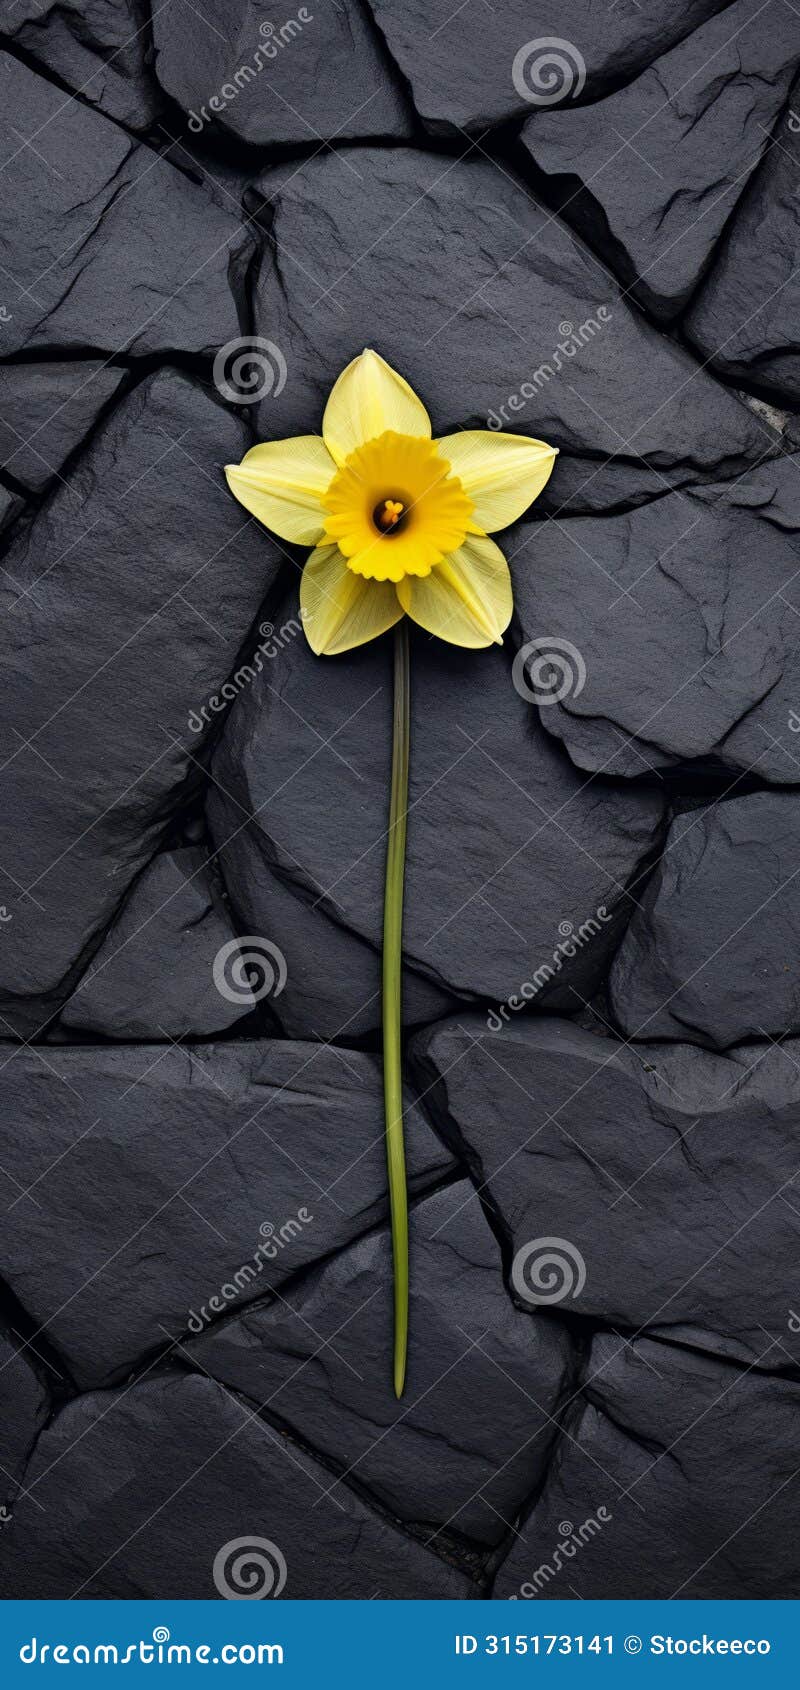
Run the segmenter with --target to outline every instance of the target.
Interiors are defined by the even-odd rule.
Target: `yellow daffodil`
[[[225,473],[232,493],[262,523],[287,541],[315,548],[303,571],[300,593],[306,636],[317,655],[333,655],[363,644],[395,625],[392,773],[387,838],[382,957],[384,1107],[394,1266],[394,1390],[401,1396],[406,1376],[409,1290],[408,1215],[403,1131],[402,1040],[402,925],[409,772],[410,676],[407,616],[428,631],[457,646],[480,648],[500,641],[512,614],[512,588],[506,559],[489,535],[518,519],[547,484],[557,451],[543,442],[509,434],[471,429],[434,441],[427,411],[405,380],[369,348],[351,362],[334,385],[324,413],[321,433],[257,445]]]
[[[478,648],[500,642],[512,614],[511,580],[505,557],[489,535],[518,519],[547,484],[557,451],[543,442],[511,434],[469,429],[434,441],[427,411],[407,382],[370,348],[348,365],[334,385],[324,413],[321,433],[257,445],[225,472],[231,492],[264,525],[288,541],[315,548],[303,571],[300,594],[307,640],[318,655],[334,655],[369,641],[394,625],[405,614],[428,631],[455,645]]]

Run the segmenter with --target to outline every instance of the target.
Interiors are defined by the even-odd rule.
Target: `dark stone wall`
[[[800,90],[800,16],[789,0],[550,0],[534,8],[520,0],[321,0],[277,11],[258,0],[15,0],[0,9],[0,1180],[0,1596],[799,1597],[795,1519],[800,1451],[800,531]],[[391,642],[322,663],[309,652],[297,613],[302,551],[271,538],[229,495],[221,472],[255,441],[317,431],[331,382],[371,343],[424,397],[437,435],[461,428],[514,429],[560,448],[545,494],[501,540],[514,577],[515,619],[502,649],[472,654],[412,636],[412,755],[404,979],[412,1284],[408,1388],[400,1404],[391,1390],[391,1261],[382,1130],[379,951],[391,728]]]

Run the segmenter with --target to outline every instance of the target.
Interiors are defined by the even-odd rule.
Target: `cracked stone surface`
[[[798,1597],[800,918],[795,910],[800,772],[800,436],[797,332],[799,21],[790,0],[635,0],[453,5],[451,0],[345,0],[270,14],[262,0],[13,0],[0,15],[0,675],[0,1597],[232,1599],[230,1548],[245,1537],[270,1540],[257,1594],[290,1598]],[[474,427],[544,438],[560,451],[544,496],[500,539],[514,577],[514,619],[501,649],[466,653],[414,633],[402,1018],[412,1248],[409,1388],[398,1403],[391,1382],[392,1283],[381,1066],[381,943],[391,732],[392,638],[330,661],[310,654],[297,608],[304,550],[274,539],[230,497],[222,471],[258,441],[318,431],[331,382],[366,344],[378,349],[420,392],[436,434]]]
[[[143,871],[108,930],[85,975],[78,982],[65,1005],[60,1025],[113,1038],[151,1038],[154,1026],[173,1040],[222,1032],[254,1009],[258,999],[245,983],[229,1000],[215,985],[214,965],[222,948],[235,946],[234,928],[205,849],[198,845],[158,853]],[[163,956],[170,956],[170,971],[163,970]]]
[[[65,362],[9,365],[3,369],[3,406],[0,418],[0,472],[31,493],[41,494],[60,478],[67,458],[77,450],[96,426],[101,413],[117,393],[126,374],[122,369],[94,360],[79,360]]]
[[[4,351],[46,348],[51,354],[90,346],[106,355],[206,351],[224,344],[239,332],[239,314],[229,279],[250,255],[248,233],[235,219],[197,199],[184,175],[148,148],[134,143],[122,129],[76,101],[66,102],[58,87],[0,52],[0,133],[8,210],[0,239],[5,309],[11,314],[3,336]],[[24,140],[32,131],[37,137],[35,152]]]
[[[800,219],[795,192],[800,155],[799,90],[795,82],[785,119],[777,126],[768,155],[743,198],[740,212],[724,233],[708,276],[687,317],[686,332],[703,357],[726,376],[739,378],[756,389],[795,405],[800,393],[800,361],[793,336],[786,327],[796,321],[798,304],[797,254],[800,237]]]
[[[563,921],[579,925],[602,909],[599,944],[591,952],[577,954],[567,973],[586,994],[598,983],[615,936],[633,908],[627,888],[638,877],[661,832],[661,806],[655,793],[631,789],[613,795],[582,780],[552,748],[533,708],[515,694],[504,653],[486,652],[478,669],[467,653],[437,649],[426,637],[414,643],[413,736],[415,749],[409,802],[414,821],[408,844],[404,948],[410,970],[465,1000],[515,992],[535,957],[554,948]],[[375,644],[341,658],[320,690],[318,665],[303,638],[295,637],[282,652],[279,688],[263,672],[237,700],[214,758],[209,818],[235,910],[260,932],[268,929],[258,890],[270,865],[311,895],[337,922],[380,947],[391,730],[389,653]],[[230,858],[224,840],[243,812],[257,817],[238,834],[238,853]],[[457,865],[441,845],[448,833],[458,838]],[[357,1009],[357,992],[346,980],[338,987]],[[354,958],[361,990],[362,950]],[[282,929],[268,931],[282,945]]]
[[[20,1485],[24,1482],[25,1469],[36,1440],[47,1419],[50,1405],[48,1392],[43,1380],[34,1369],[32,1352],[24,1348],[14,1333],[0,1331],[0,1474],[3,1515],[17,1500]]]
[[[557,1427],[554,1413],[569,1381],[574,1354],[565,1330],[558,1322],[534,1321],[514,1309],[501,1283],[498,1248],[469,1181],[462,1180],[417,1204],[410,1220],[413,1275],[409,1369],[410,1410],[396,1400],[381,1360],[391,1345],[390,1238],[383,1230],[365,1237],[304,1279],[297,1301],[256,1307],[187,1345],[201,1367],[257,1404],[267,1401],[303,1440],[325,1453],[401,1519],[414,1520],[425,1506],[425,1525],[491,1544],[499,1542],[527,1497],[541,1486]]]
[[[436,433],[462,426],[510,428],[557,444],[561,455],[537,511],[586,511],[653,497],[667,487],[739,473],[773,447],[769,431],[736,399],[628,305],[609,273],[571,231],[533,198],[506,165],[500,172],[487,158],[458,161],[415,149],[365,149],[327,156],[260,180],[275,247],[265,248],[256,286],[255,313],[258,330],[283,344],[292,375],[260,408],[265,435],[295,434],[319,427],[325,397],[340,368],[364,345],[365,324],[375,325],[377,349],[425,396]],[[590,324],[580,356],[556,353],[584,323]],[[345,166],[352,161],[362,181]]]
[[[3,11],[2,32],[14,46],[24,52],[62,85],[127,128],[147,131],[159,115],[164,102],[151,74],[150,9],[144,0],[125,0],[121,5],[109,0],[17,0]]]
[[[191,134],[200,133],[206,124],[253,146],[313,144],[329,135],[348,140],[365,136],[400,137],[408,135],[407,100],[392,71],[365,2],[349,0],[347,6],[300,7],[281,25],[272,21],[259,0],[207,0],[201,19],[189,0],[178,0],[154,11],[155,73],[164,91],[189,114]]]
[[[559,1308],[636,1332],[645,1327],[685,1343],[755,1364],[768,1339],[785,1331],[800,1233],[795,1128],[800,1082],[798,1042],[746,1044],[721,1057],[692,1045],[624,1044],[556,1017],[535,1021],[519,1012],[495,1032],[475,1016],[440,1025],[415,1040],[412,1063],[447,1140],[467,1159],[473,1178],[496,1215],[507,1242],[509,1265],[520,1253],[520,1287],[510,1284],[522,1307],[535,1308],[529,1297],[549,1288],[536,1277],[541,1250],[524,1251],[534,1242],[568,1240],[583,1260],[586,1280],[567,1263],[556,1283]],[[763,1273],[753,1274],[753,1259],[764,1263]]]
[[[800,16],[783,0],[773,0],[755,12],[751,0],[737,0],[653,64],[641,76],[598,105],[536,113],[525,126],[524,141],[536,165],[552,179],[570,221],[601,246],[631,292],[655,317],[672,317],[684,308],[703,274],[724,227],[769,143],[770,135],[784,109],[800,57]]]
[[[6,801],[0,826],[3,895],[15,911],[0,958],[5,1014],[26,1017],[26,1000],[67,993],[71,971],[101,937],[134,876],[157,847],[180,786],[198,778],[196,752],[203,738],[187,729],[190,712],[225,680],[282,555],[242,521],[219,483],[205,468],[223,453],[236,456],[247,442],[242,422],[188,378],[167,370],[147,379],[115,412],[78,465],[68,487],[58,489],[7,551],[2,581],[4,666],[13,686],[3,725]]]
[[[672,493],[632,511],[600,518],[583,517],[548,525],[545,545],[539,523],[519,525],[514,552],[516,639],[521,646],[547,629],[546,647],[554,639],[577,641],[585,669],[584,685],[558,697],[558,685],[541,689],[544,728],[564,743],[578,767],[608,775],[636,777],[691,760],[720,763],[737,774],[783,785],[797,783],[800,773],[794,728],[799,690],[797,630],[799,617],[800,459],[791,453],[733,481]]]
[[[540,1501],[525,1524],[525,1539],[516,1544],[498,1573],[492,1595],[503,1598],[630,1598],[645,1585],[656,1598],[721,1598],[734,1586],[743,1598],[795,1597],[800,1589],[795,1558],[792,1489],[798,1397],[797,1381],[745,1372],[693,1351],[645,1339],[632,1343],[603,1334],[592,1345],[580,1394],[574,1398],[569,1440]],[[737,1474],[735,1486],[715,1483],[720,1467]],[[562,1520],[576,1528],[567,1538],[558,1531]],[[652,1530],[652,1510],[658,1509],[658,1532]],[[739,1437],[743,1423],[749,1428],[746,1440]]]
[[[704,1039],[721,1048],[765,1035],[779,1039],[800,1032],[800,991],[794,968],[800,913],[797,879],[800,844],[800,808],[794,794],[756,793],[678,817],[670,830],[660,864],[646,892],[642,911],[635,912],[608,978],[610,999],[625,1034],[636,1037],[642,1027],[646,1038]]]
[[[285,1041],[224,1044],[54,1048],[47,1054],[4,1046],[2,1068],[8,1111],[0,1156],[7,1226],[0,1256],[0,1273],[38,1325],[44,1326],[73,1376],[97,1384],[132,1367],[143,1356],[226,1312],[238,1296],[261,1295],[377,1223],[386,1211],[379,1068],[374,1056]],[[413,1188],[431,1186],[449,1172],[453,1160],[409,1099],[409,1170]],[[86,1220],[82,1231],[75,1230],[76,1212]]]
[[[678,6],[665,0],[643,0],[634,11],[623,5],[599,11],[589,0],[550,0],[536,8],[535,18],[523,0],[508,0],[490,19],[480,7],[453,7],[451,0],[370,0],[373,11],[403,74],[409,79],[418,112],[431,131],[480,131],[530,112],[532,95],[564,90],[563,98],[597,98],[610,82],[629,77],[721,8],[724,0],[682,0]],[[511,69],[519,52],[523,54],[519,75],[522,88],[516,87]],[[556,38],[556,64],[541,50],[550,38]],[[585,92],[578,85],[581,64],[585,75]],[[453,76],[454,57],[460,74]]]
[[[7,1597],[27,1593],[34,1578],[43,1597],[69,1592],[82,1598],[215,1597],[209,1555],[240,1536],[243,1519],[261,1537],[265,1519],[280,1521],[283,1555],[293,1569],[294,1595],[313,1584],[321,1595],[367,1599],[385,1591],[395,1598],[465,1598],[474,1590],[464,1575],[371,1509],[349,1488],[336,1500],[325,1497],[336,1476],[254,1416],[252,1408],[209,1379],[172,1377],[140,1383],[114,1402],[108,1394],[89,1394],[69,1405],[41,1440],[27,1475],[28,1495],[15,1511],[13,1537],[0,1538],[0,1565]],[[189,1483],[199,1462],[205,1463],[202,1489]],[[66,1486],[68,1506],[59,1503]]]

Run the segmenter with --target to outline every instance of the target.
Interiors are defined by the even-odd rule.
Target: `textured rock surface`
[[[106,353],[199,352],[218,347],[239,333],[239,313],[228,281],[249,254],[249,236],[237,220],[198,201],[185,177],[151,149],[133,143],[126,133],[5,54],[0,54],[0,125],[7,207],[0,241],[4,302],[11,317],[3,332],[3,351],[45,348],[52,354],[90,346]]]
[[[0,1272],[79,1380],[97,1383],[225,1312],[236,1298],[260,1294],[375,1224],[386,1212],[380,1069],[375,1057],[283,1041],[213,1045],[54,1049],[47,1054],[4,1047],[3,1070],[6,1108],[0,1152],[4,1228]],[[430,1185],[449,1170],[452,1160],[413,1106],[409,1113],[411,1176],[415,1187]]]
[[[579,768],[639,778],[671,764],[714,758],[741,775],[788,785],[800,780],[794,728],[799,689],[797,629],[800,612],[800,460],[789,455],[727,484],[679,492],[627,513],[550,524],[545,535],[538,524],[523,525],[514,533],[513,562],[517,640],[568,641],[580,654],[585,672],[584,686],[567,688],[559,700],[556,683],[543,689],[542,724],[563,742]]]
[[[264,437],[318,429],[325,397],[342,364],[362,349],[369,325],[378,350],[423,394],[437,432],[467,426],[510,428],[551,441],[562,452],[537,514],[549,509],[579,511],[658,494],[669,486],[739,471],[772,447],[770,432],[732,395],[717,385],[681,348],[658,335],[625,302],[608,272],[561,222],[543,209],[508,173],[484,159],[455,160],[412,149],[359,149],[351,155],[362,181],[346,169],[345,156],[328,156],[262,181],[274,242],[260,268],[255,305],[258,330],[280,344],[292,374],[279,395],[272,391],[261,406]],[[582,345],[572,334],[588,323]]]
[[[212,1573],[217,1552],[244,1536],[263,1539],[267,1530],[283,1562],[286,1598],[321,1597],[465,1598],[474,1592],[465,1577],[371,1510],[350,1490],[335,1500],[325,1497],[333,1476],[253,1414],[253,1409],[210,1380],[172,1377],[139,1384],[116,1401],[108,1395],[88,1395],[68,1407],[41,1440],[27,1479],[30,1495],[15,1508],[13,1533],[0,1540],[0,1565],[6,1597],[27,1595],[34,1582],[43,1597],[66,1594],[83,1598],[212,1598],[219,1592]],[[273,1560],[258,1587],[268,1596],[280,1580],[280,1562]],[[236,1582],[227,1586],[234,1594],[244,1587]],[[230,1578],[233,1566],[222,1558]]]
[[[403,93],[391,76],[388,61],[366,6],[359,0],[314,10],[303,5],[284,21],[273,22],[257,0],[206,0],[202,17],[187,0],[174,0],[154,12],[155,72],[163,88],[190,116],[189,131],[199,134],[207,123],[253,146],[316,143],[327,138],[348,139],[364,136],[400,137],[408,131]]]
[[[124,371],[93,359],[68,362],[9,365],[3,370],[0,418],[0,471],[31,492],[41,493],[55,480],[65,481],[61,472],[68,456],[83,443],[124,380]]]
[[[726,1598],[734,1587],[742,1598],[795,1598],[800,1591],[795,1552],[793,1473],[796,1465],[795,1428],[800,1401],[796,1382],[739,1370],[697,1353],[645,1340],[632,1344],[605,1334],[592,1345],[582,1389],[573,1406],[573,1422],[547,1488],[494,1582],[495,1597],[632,1599],[644,1586],[655,1598]],[[582,1536],[566,1538],[558,1532],[561,1521],[569,1521]],[[735,1483],[719,1486],[715,1477],[721,1470],[735,1474]],[[770,1352],[778,1366],[782,1360],[776,1345]],[[655,1511],[660,1527],[651,1530]]]
[[[720,8],[723,0],[682,0],[678,6],[665,0],[643,0],[633,9],[622,5],[599,10],[588,0],[549,0],[533,13],[524,0],[508,0],[490,16],[478,6],[453,7],[451,0],[371,0],[372,9],[402,72],[410,81],[417,109],[431,129],[482,131],[503,120],[529,114],[533,96],[567,101],[580,95],[581,67],[586,81],[584,97],[597,97],[609,83],[632,75]],[[519,53],[521,57],[516,87],[512,69]]]
[[[527,123],[524,137],[534,162],[552,179],[568,218],[609,258],[635,296],[657,316],[671,317],[683,308],[697,284],[724,227],[769,142],[771,132],[785,105],[800,56],[800,17],[781,0],[754,9],[750,0],[737,0],[602,105],[537,113]]]
[[[66,1002],[60,1025],[119,1038],[181,1038],[222,1032],[252,1010],[258,1000],[243,984],[241,990],[230,984],[228,969],[223,975],[229,997],[216,987],[214,963],[225,946],[230,953],[235,935],[228,910],[223,903],[207,850],[199,846],[159,852],[138,879],[86,972]]]
[[[680,815],[671,828],[656,876],[645,894],[643,911],[636,911],[610,972],[610,995],[620,1023],[627,1035],[649,1038],[705,1039],[721,1047],[766,1035],[777,1038],[800,1032],[800,987],[794,962],[800,935],[800,890],[797,879],[800,848],[800,805],[794,795],[759,793],[716,805],[700,813]]]
[[[500,1274],[498,1246],[466,1180],[417,1204],[412,1216],[411,1249],[414,1262],[407,1402],[395,1400],[387,1360],[391,1350],[390,1237],[384,1232],[370,1234],[306,1279],[286,1304],[259,1306],[187,1346],[201,1367],[257,1404],[266,1402],[309,1444],[327,1454],[394,1515],[493,1544],[503,1537],[528,1496],[540,1487],[558,1427],[554,1414],[570,1380],[571,1348],[563,1327],[517,1312],[506,1295]]]
[[[46,1421],[49,1406],[48,1393],[43,1382],[47,1369],[42,1365],[40,1378],[34,1370],[32,1352],[24,1348],[15,1334],[0,1332],[0,1490],[3,1524],[6,1511],[14,1503],[20,1484],[24,1482],[25,1467],[37,1436]],[[51,1380],[58,1377],[51,1372]]]
[[[800,123],[797,116],[800,91],[795,83],[787,116],[776,130],[768,156],[749,188],[737,217],[728,228],[709,276],[687,317],[686,331],[705,359],[726,375],[732,375],[755,389],[796,404],[800,393],[800,357],[793,328],[800,306],[800,286],[797,275],[800,217],[795,190],[800,162]]]
[[[1,33],[79,97],[128,127],[144,130],[157,118],[163,102],[151,72],[150,9],[143,0],[56,0],[15,0],[4,8]]]
[[[0,19],[0,678],[0,1597],[229,1597],[235,1540],[268,1538],[265,1595],[336,1598],[797,1597],[800,1017],[795,879],[800,775],[800,433],[797,336],[798,20],[791,0],[546,1],[341,0],[269,14],[265,0],[10,0]],[[380,950],[391,713],[391,641],[327,662],[311,657],[296,610],[303,550],[277,543],[230,498],[220,471],[255,442],[318,429],[331,382],[370,343],[419,389],[437,434],[472,427],[528,433],[560,448],[545,495],[500,541],[512,564],[516,615],[503,649],[468,654],[413,636],[411,780],[402,991],[412,1235],[409,1386],[399,1404],[390,1389],[391,1280],[380,1053]]]
[[[423,638],[414,642],[413,739],[404,949],[411,968],[463,998],[506,997],[553,951],[566,922],[576,927],[601,912],[596,946],[574,958],[565,971],[587,994],[602,975],[618,921],[626,922],[634,905],[628,890],[660,836],[661,805],[656,794],[632,789],[611,795],[577,777],[540,729],[536,712],[515,693],[502,652],[460,653]],[[377,947],[380,943],[390,740],[390,646],[384,641],[338,659],[325,674],[302,638],[296,638],[282,653],[279,690],[260,676],[234,706],[214,761],[215,784],[208,801],[211,826],[236,913],[241,903],[256,931],[268,931],[267,913],[260,910],[257,890],[270,864],[311,894],[331,917]],[[239,833],[239,854],[231,860],[223,843],[242,809],[258,818]],[[459,840],[456,853],[442,848],[447,837]]]
[[[196,752],[202,738],[187,729],[188,714],[226,677],[282,556],[231,503],[214,468],[222,455],[238,455],[247,440],[242,423],[184,377],[167,371],[142,384],[112,418],[71,476],[71,489],[59,488],[30,529],[11,544],[2,580],[4,665],[12,681],[3,720],[2,892],[14,912],[0,955],[3,990],[9,1012],[24,998],[56,991],[108,923],[134,875],[151,855],[180,798],[180,784],[197,775]]]
[[[279,997],[271,999],[270,1008],[287,1037],[356,1040],[375,1033],[381,1024],[380,954],[377,948],[340,923],[335,908],[330,914],[313,893],[283,879],[260,848],[254,852],[249,830],[234,831],[231,824],[236,809],[219,807],[220,837],[228,840],[222,852],[227,879],[234,892],[238,925],[244,931],[261,933],[278,945],[286,964],[286,982]],[[410,1026],[439,1018],[457,1008],[457,998],[411,968],[406,968],[404,982],[404,1021]]]
[[[559,1312],[580,1313],[634,1331],[646,1327],[697,1347],[756,1364],[768,1339],[782,1336],[792,1298],[800,1225],[797,1197],[796,1117],[800,1090],[799,1047],[795,1040],[778,1049],[763,1041],[721,1057],[689,1045],[628,1047],[560,1020],[533,1021],[519,1013],[498,1033],[474,1016],[419,1035],[414,1047],[414,1070],[441,1127],[468,1159],[482,1197],[495,1206],[520,1283],[509,1282],[522,1307],[541,1289],[553,1288]],[[539,1266],[548,1239],[562,1262],[553,1282]]]

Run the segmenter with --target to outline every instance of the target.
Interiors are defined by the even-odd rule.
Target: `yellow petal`
[[[323,437],[328,450],[340,467],[355,449],[389,430],[406,435],[431,437],[431,424],[426,410],[407,382],[371,349],[367,349],[346,367],[336,382],[329,397],[323,419]]]
[[[259,444],[248,451],[239,466],[226,466],[225,473],[230,489],[238,500],[267,527],[286,540],[303,545],[313,545],[321,538],[326,517],[320,501],[336,472],[336,467],[320,437],[307,435],[281,441]]]
[[[396,588],[398,599],[411,618],[428,631],[449,642],[463,647],[478,648],[500,642],[511,617],[513,605],[511,579],[505,558],[495,543],[484,536],[469,536],[457,551],[435,566],[427,577],[406,577]]]
[[[396,623],[403,614],[393,583],[363,579],[350,570],[336,545],[325,545],[314,551],[305,566],[301,579],[300,600],[304,629],[310,645],[317,655],[334,655],[360,645],[378,636]]]
[[[451,435],[436,441],[437,450],[447,459],[475,507],[473,514],[475,523],[487,533],[502,529],[520,517],[546,485],[554,465],[558,450],[543,442],[517,435],[472,429]]]

